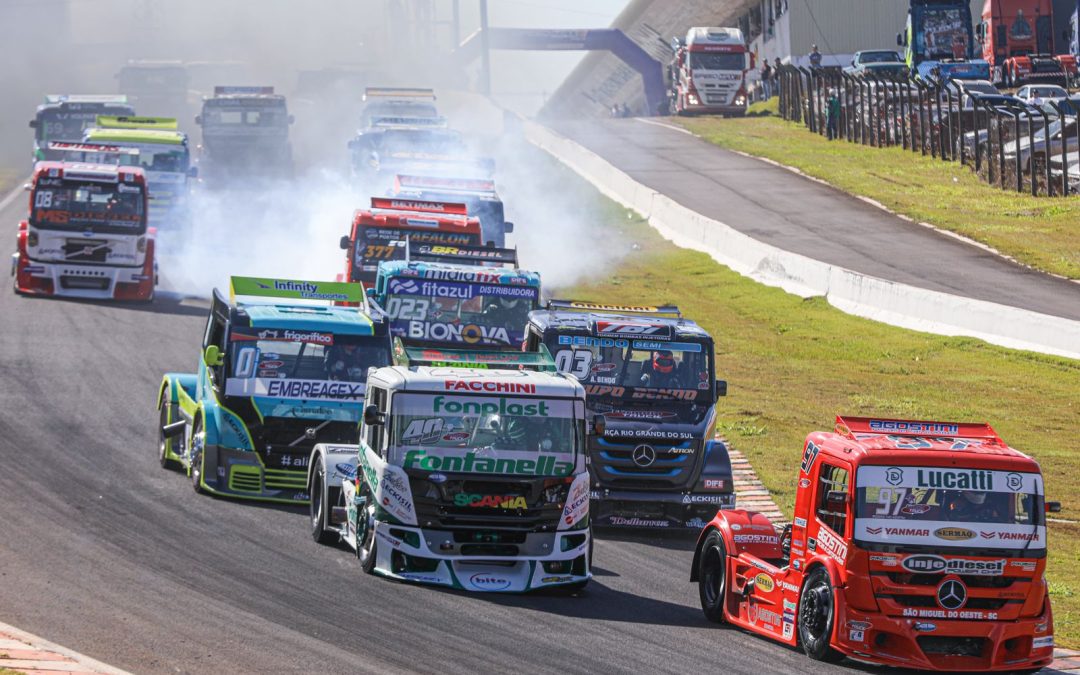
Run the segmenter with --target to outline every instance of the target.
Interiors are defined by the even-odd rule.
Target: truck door
[[[811,522],[807,542],[808,555],[818,554],[830,558],[841,567],[846,563],[849,519],[848,511],[851,501],[849,493],[851,471],[849,467],[830,458],[820,460],[813,485],[813,512],[810,517]]]

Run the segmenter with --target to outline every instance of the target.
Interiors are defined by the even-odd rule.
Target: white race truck
[[[591,534],[589,522],[589,479],[586,466],[584,388],[572,377],[556,372],[548,354],[505,351],[470,351],[399,347],[396,365],[369,371],[359,445],[315,445],[309,464],[312,534],[317,543],[332,544],[342,541],[355,550],[364,572],[402,580],[484,592],[522,592],[553,585],[582,589],[591,577]]]
[[[672,46],[675,55],[669,67],[670,91],[670,109],[676,115],[710,114],[742,116],[746,114],[748,100],[745,75],[754,65],[754,57],[748,50],[742,31],[737,28],[711,27],[693,27],[688,30],[685,40],[674,38]]]

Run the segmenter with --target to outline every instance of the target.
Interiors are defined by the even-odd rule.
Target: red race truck
[[[148,209],[146,179],[141,167],[47,161],[36,163],[30,184],[29,215],[19,225],[11,269],[16,294],[61,296],[95,299],[152,301],[157,280],[153,233],[147,226]]]
[[[1076,57],[1069,54],[1056,54],[1053,15],[1053,0],[985,0],[981,22],[976,28],[976,35],[982,46],[984,59],[989,63],[993,82],[1011,88],[1029,84],[1057,84],[1064,87],[1078,74]]]
[[[405,240],[416,243],[459,246],[481,246],[483,242],[479,218],[468,216],[466,204],[391,197],[387,198],[372,197],[370,209],[358,209],[354,214],[351,232],[340,240],[340,247],[347,252],[346,271],[341,281],[364,282],[367,287],[375,283],[379,262],[405,259]]]
[[[879,664],[920,669],[970,671],[1037,670],[1053,661],[1054,629],[1046,581],[1046,512],[1061,509],[1057,503],[1045,502],[1040,466],[1031,458],[1009,446],[986,424],[837,417],[835,432],[814,432],[807,437],[798,476],[794,522],[779,533],[765,515],[743,510],[721,510],[700,534],[690,579],[698,583],[702,609],[708,620],[728,623],[802,649],[814,660],[835,661],[847,656]]]

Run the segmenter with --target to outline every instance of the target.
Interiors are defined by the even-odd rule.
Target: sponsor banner
[[[312,300],[324,300],[348,302],[364,302],[363,290],[361,284],[340,282],[285,280],[277,279],[245,277],[232,277],[230,283],[231,295],[234,299],[237,295]]]
[[[655,340],[671,340],[672,329],[670,325],[611,321],[596,321],[596,334],[601,337],[638,338],[643,338]]]
[[[489,326],[481,324],[460,324],[414,320],[396,320],[392,323],[391,330],[394,335],[416,340],[474,344],[488,344],[509,345],[518,343],[523,336],[524,326],[512,336],[504,326]]]
[[[607,518],[607,524],[614,526],[631,527],[665,528],[670,527],[671,523],[667,520],[663,519],[646,519],[635,517],[626,517],[614,515]]]
[[[826,527],[821,527],[819,531],[817,540],[818,548],[822,551],[841,564],[845,563],[848,550],[846,543]]]
[[[566,399],[541,399],[522,397],[482,396],[483,397],[412,394],[397,396],[393,412],[395,416],[436,417],[456,417],[486,415],[491,415],[547,418],[551,417],[569,419],[573,417],[574,401]]]
[[[678,342],[659,342],[640,340],[635,340],[631,343],[634,349],[645,350],[660,350],[690,352],[702,352],[702,347],[701,343]]]
[[[861,466],[858,471],[857,485],[861,488],[867,487],[962,490],[1033,494],[1043,494],[1042,478],[1039,474],[978,469],[896,466]]]
[[[1002,576],[1006,565],[1006,559],[987,560],[983,559],[949,558],[932,554],[913,554],[902,558],[899,565],[904,569],[913,573],[930,573],[987,576]],[[883,566],[896,567],[895,559],[891,558],[887,561],[882,561]],[[873,555],[870,560],[875,560]]]
[[[233,329],[230,334],[230,341],[239,342],[272,341],[305,343],[326,346],[334,346],[334,334],[316,331],[281,329],[262,329],[241,327]],[[269,354],[264,354],[263,358],[270,358]],[[270,367],[264,364],[259,367]]]
[[[927,608],[917,608],[905,607],[902,614],[904,617],[917,618],[930,618],[960,620],[998,620],[998,612],[994,611],[972,610],[948,610],[935,608],[931,609]]]
[[[1045,527],[1019,524],[991,523],[960,523],[948,521],[906,521],[894,519],[858,518],[855,524],[855,538],[862,541],[879,543],[929,545],[941,547],[961,547],[1015,549],[1026,548],[1032,550],[1045,548],[1046,536]]]
[[[604,437],[619,438],[644,438],[668,440],[692,440],[696,438],[697,434],[687,431],[673,431],[655,428],[647,429],[607,428],[604,432]],[[686,454],[691,454],[696,450],[692,448],[676,448],[664,449],[668,452],[679,453],[684,449]]]
[[[461,283],[446,281],[424,281],[407,277],[395,277],[390,279],[387,290],[390,295],[413,295],[468,300],[478,296],[521,298],[535,301],[538,296],[538,289],[530,286],[512,285],[484,285]]]
[[[336,401],[341,402],[362,401],[365,393],[365,384],[352,382],[292,379],[251,378],[247,379],[229,378],[226,382],[226,395],[240,397],[261,397],[291,399]]]
[[[532,476],[569,476],[574,470],[573,462],[565,461],[552,455],[535,455],[529,459],[501,456],[497,453],[481,456],[473,452],[462,453],[454,450],[443,449],[433,450],[409,450],[405,452],[402,468],[409,469],[455,473],[471,473],[495,475]],[[520,452],[508,453],[520,456]]]

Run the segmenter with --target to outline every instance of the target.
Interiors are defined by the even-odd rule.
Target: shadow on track
[[[168,293],[159,293],[153,302],[117,301],[66,297],[60,296],[38,296],[28,295],[16,296],[23,301],[41,301],[66,302],[80,305],[148,313],[184,316],[201,316],[205,317],[208,313],[208,307],[202,307],[182,304],[190,298],[185,296],[175,295]]]
[[[594,535],[597,540],[639,544],[651,546],[668,550],[683,551],[693,551],[696,545],[697,533],[689,531],[644,531],[610,528],[594,527]]]

